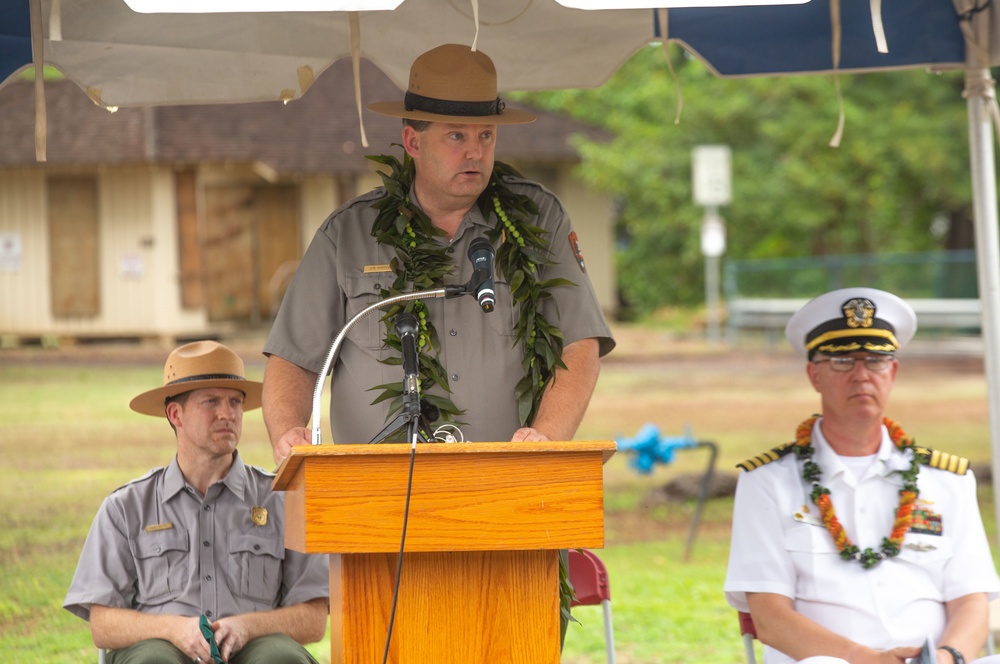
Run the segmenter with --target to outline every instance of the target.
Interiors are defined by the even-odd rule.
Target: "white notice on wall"
[[[139,279],[143,277],[144,273],[144,259],[142,255],[138,254],[123,254],[120,260],[120,273],[123,278]]]
[[[7,233],[0,233],[0,272],[20,272],[22,263],[23,252],[22,245],[21,234],[16,232],[9,232]]]

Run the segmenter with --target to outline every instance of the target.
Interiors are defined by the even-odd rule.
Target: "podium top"
[[[435,454],[480,454],[491,455],[536,453],[540,454],[551,453],[561,454],[601,452],[604,464],[618,450],[615,441],[570,441],[514,442],[501,442],[447,443],[417,443],[416,455]],[[272,490],[284,491],[306,458],[314,458],[348,456],[377,456],[410,455],[410,443],[382,443],[378,444],[339,444],[305,445],[294,447],[277,468]]]

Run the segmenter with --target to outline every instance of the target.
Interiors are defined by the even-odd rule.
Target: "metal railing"
[[[904,298],[941,299],[957,298],[976,299],[978,295],[975,252],[970,249],[945,251],[812,256],[807,257],[746,260],[727,260],[724,265],[724,292],[727,300],[742,298],[811,298],[828,291],[848,286],[868,286],[890,291]]]

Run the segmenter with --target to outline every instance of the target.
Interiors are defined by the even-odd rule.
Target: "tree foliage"
[[[971,204],[966,110],[961,73],[932,74],[916,71],[840,75],[846,124],[840,148],[827,146],[839,122],[836,89],[833,75],[725,80],[715,77],[704,64],[671,45],[676,83],[661,46],[642,49],[599,89],[524,94],[529,103],[569,114],[615,133],[612,143],[577,141],[583,160],[578,174],[592,187],[612,194],[621,205],[618,270],[625,298],[645,311],[667,305],[699,303],[703,297],[703,260],[700,253],[700,226],[704,211],[692,201],[692,149],[702,144],[727,144],[732,148],[733,203],[721,210],[727,226],[727,258],[784,257],[890,251],[912,251],[970,246]],[[950,221],[950,233],[933,235],[930,225],[939,217]],[[679,90],[683,96],[683,112],[676,124]]]

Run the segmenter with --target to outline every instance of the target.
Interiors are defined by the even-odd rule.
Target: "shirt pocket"
[[[496,301],[494,311],[488,314],[484,314],[491,329],[497,336],[506,337],[514,337],[518,307],[514,306],[512,293],[508,283],[495,281],[494,289]]]
[[[181,594],[187,579],[190,561],[190,545],[187,532],[179,528],[140,534],[135,541],[138,588],[138,604],[160,604],[175,598]]]
[[[839,570],[845,570],[844,566],[859,563],[842,560],[832,537],[825,528],[807,524],[799,524],[784,531],[784,546],[791,558],[795,569],[796,597],[807,600],[818,600],[824,597],[850,596],[852,575],[834,573]]]
[[[232,534],[229,541],[229,548],[232,564],[226,569],[229,576],[229,585],[234,595],[246,598],[274,607],[280,594],[282,565],[285,550],[276,532],[270,536],[247,534]]]
[[[381,289],[388,289],[396,278],[394,272],[382,272],[368,273],[358,272],[345,277],[343,286],[346,297],[346,305],[347,323],[361,311],[381,300]],[[347,336],[354,343],[360,347],[376,351],[382,349],[385,332],[385,326],[381,319],[384,314],[383,310],[376,310],[371,312],[350,331]]]

